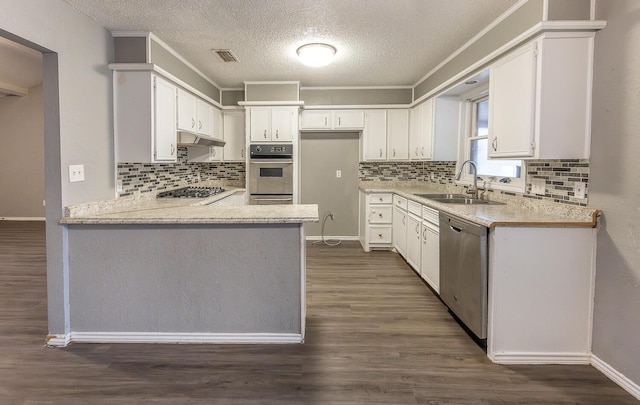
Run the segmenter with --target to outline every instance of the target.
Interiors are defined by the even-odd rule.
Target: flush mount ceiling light
[[[322,43],[310,43],[302,46],[297,49],[297,53],[302,63],[308,66],[315,67],[320,67],[325,66],[331,63],[336,53],[336,48],[330,45]]]

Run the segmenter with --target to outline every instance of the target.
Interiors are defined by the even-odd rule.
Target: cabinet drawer
[[[417,216],[421,216],[422,214],[422,205],[413,201],[408,201],[408,211],[411,213],[416,215]]]
[[[422,206],[422,218],[426,221],[428,221],[436,225],[440,224],[439,223],[439,216],[438,211],[432,208],[426,206]]]
[[[392,206],[374,206],[370,207],[369,214],[369,224],[390,224],[392,221]]]
[[[369,239],[370,244],[392,244],[392,226],[369,226]]]
[[[394,206],[396,206],[406,211],[407,209],[407,199],[405,198],[394,194],[393,197],[393,202]]]
[[[392,194],[380,193],[376,193],[372,194],[369,194],[369,200],[370,204],[391,204],[392,202]]]

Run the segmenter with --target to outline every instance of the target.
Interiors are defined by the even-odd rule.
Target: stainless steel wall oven
[[[252,144],[250,147],[248,188],[249,194],[249,204],[256,205],[293,204],[293,144]]]

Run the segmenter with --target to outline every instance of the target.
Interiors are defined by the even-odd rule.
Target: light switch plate
[[[538,195],[545,195],[545,185],[546,183],[545,179],[541,178],[533,178],[532,180],[531,193]]]
[[[80,182],[85,180],[84,168],[84,164],[80,164],[76,165],[69,165],[69,181],[72,182]]]

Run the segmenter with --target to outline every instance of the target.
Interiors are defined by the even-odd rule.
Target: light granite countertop
[[[226,192],[207,198],[194,199],[174,198],[155,199],[155,193],[142,196],[117,198],[65,207],[65,216],[60,220],[60,224],[263,224],[319,222],[318,206],[314,204],[276,205],[212,205],[217,201],[239,192],[244,192],[244,189],[226,186]]]
[[[406,185],[395,183],[361,182],[359,188],[363,191],[369,193],[393,193],[445,213],[459,217],[487,227],[506,226],[538,226],[561,227],[595,227],[600,211],[589,207],[584,207],[555,203],[550,203],[538,200],[531,200],[501,195],[492,196],[492,200],[503,203],[499,205],[472,205],[441,203],[430,199],[419,197],[415,194],[442,193],[462,193],[459,189],[453,190],[448,187],[427,184],[417,185]]]

